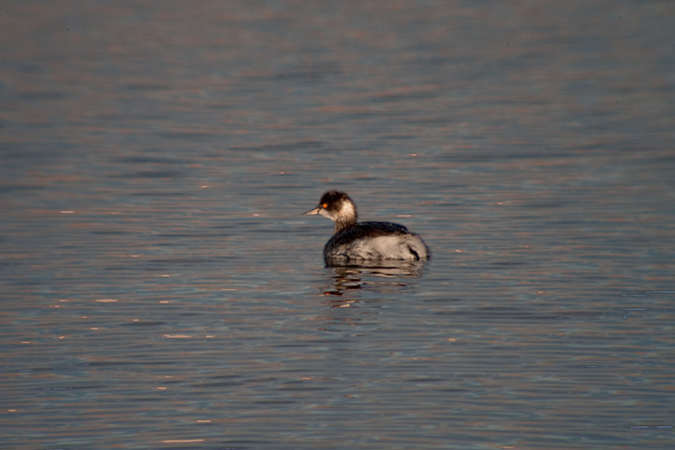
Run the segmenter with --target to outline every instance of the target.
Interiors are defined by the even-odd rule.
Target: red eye
[[[328,204],[327,203],[323,203],[322,206],[323,208],[327,208]]]

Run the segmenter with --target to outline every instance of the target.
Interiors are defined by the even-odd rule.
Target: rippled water
[[[0,192],[1,448],[86,449],[94,448],[287,449],[347,448],[566,449],[669,448],[673,441],[675,346],[675,132],[675,39],[673,2],[302,2],[55,2],[7,2],[0,10]],[[329,187],[350,192],[364,220],[398,221],[423,236],[434,254],[430,262],[398,270],[323,267],[322,249],[333,228],[329,220],[302,216]]]

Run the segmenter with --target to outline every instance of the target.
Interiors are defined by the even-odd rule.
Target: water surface
[[[674,131],[675,11],[671,2],[347,2],[171,2],[57,2],[9,2],[0,13],[0,192],[1,448],[400,449],[664,449],[673,443],[675,344],[675,177]],[[302,216],[328,188],[345,190],[357,201],[362,219],[398,221],[424,237],[434,253],[431,262],[401,270],[324,268],[321,251],[333,228],[324,218]]]

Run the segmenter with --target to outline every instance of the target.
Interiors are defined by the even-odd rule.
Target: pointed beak
[[[318,207],[316,208],[311,210],[304,213],[302,214],[305,215],[314,215],[319,214],[320,208]]]

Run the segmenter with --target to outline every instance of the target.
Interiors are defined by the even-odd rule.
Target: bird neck
[[[357,223],[356,219],[357,218],[353,217],[345,218],[341,217],[334,221],[335,229],[335,233],[337,233]]]

